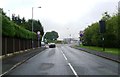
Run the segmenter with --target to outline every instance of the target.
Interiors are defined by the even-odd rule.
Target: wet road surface
[[[70,47],[66,45],[57,45],[57,47],[55,48],[49,48],[38,54],[31,58],[27,61],[16,68],[7,74],[10,75],[77,75],[75,76],[80,75],[118,75],[118,63],[113,61],[108,60],[104,58],[93,55],[76,49]]]

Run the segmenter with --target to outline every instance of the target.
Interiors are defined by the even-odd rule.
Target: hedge
[[[33,39],[37,39],[36,34],[35,32],[32,32],[19,26],[13,22],[8,19],[8,18],[3,15],[2,16],[2,34],[3,36],[14,37],[28,39],[32,39],[33,36]]]

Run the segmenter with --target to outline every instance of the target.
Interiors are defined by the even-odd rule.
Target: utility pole
[[[104,20],[100,20],[99,23],[100,28],[100,32],[102,36],[102,43],[103,51],[105,51],[105,47],[104,42],[105,38],[104,40],[104,34],[106,30],[106,25]]]

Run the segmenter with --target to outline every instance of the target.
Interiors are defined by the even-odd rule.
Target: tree
[[[12,14],[12,21],[15,21],[15,14]]]
[[[2,15],[6,16],[6,14],[3,10],[3,8],[0,8],[0,13],[2,13]]]
[[[118,29],[120,29],[118,23],[119,25],[120,21],[117,21],[120,19],[118,14],[112,16],[108,15],[107,11],[104,16],[101,18],[104,19],[106,22],[106,32],[102,35],[104,35],[104,40],[105,38],[104,43],[105,43],[105,47],[118,47],[118,42],[120,42],[119,38],[120,38],[119,34],[120,30]],[[86,28],[84,31],[83,42],[84,45],[88,45],[93,46],[93,45],[96,46],[102,46],[102,37],[99,31],[99,25],[97,21],[96,23],[94,23]]]
[[[104,12],[102,19],[103,20],[107,21],[107,19],[108,21],[110,17],[111,19],[111,16],[107,13],[109,12]]]
[[[52,31],[50,32],[46,32],[45,36],[44,37],[44,41],[47,40],[47,42],[55,42],[57,39],[59,37],[57,32],[56,31]]]
[[[20,15],[18,15],[17,18],[17,24],[20,25],[21,25],[21,21],[23,20],[20,19]]]
[[[23,17],[21,21],[23,24],[26,22],[25,18]]]
[[[58,36],[59,37],[57,32],[53,31],[50,33],[52,34],[52,38],[53,40],[57,40]]]
[[[34,27],[33,31],[37,33],[39,31],[40,31],[40,35],[44,36],[42,35],[44,35],[44,31],[43,27],[40,22],[39,20],[33,20],[33,29]],[[30,18],[25,24],[26,27],[25,28],[31,31],[32,31],[32,20]]]

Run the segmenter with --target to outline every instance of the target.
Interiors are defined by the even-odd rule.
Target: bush
[[[32,32],[21,27],[16,24],[8,19],[8,18],[3,15],[2,16],[2,34],[3,36],[14,37],[28,39],[33,39],[31,38],[36,39],[37,39],[36,34],[34,31],[32,34]]]
[[[15,31],[14,24],[9,21],[5,16],[2,16],[2,33],[5,37],[6,36],[14,37],[15,33]]]
[[[119,36],[118,35],[119,31],[118,28],[119,30],[118,26],[119,27],[118,23],[119,23],[118,19],[118,15],[113,15],[115,16],[109,17],[106,21],[106,32],[102,35],[104,35],[104,39],[106,39],[104,41],[105,47],[118,47]],[[99,31],[99,24],[98,23],[100,22],[95,22],[97,23],[93,23],[90,27],[89,25],[84,31],[83,42],[84,45],[93,46],[102,46],[102,36],[100,32]]]

